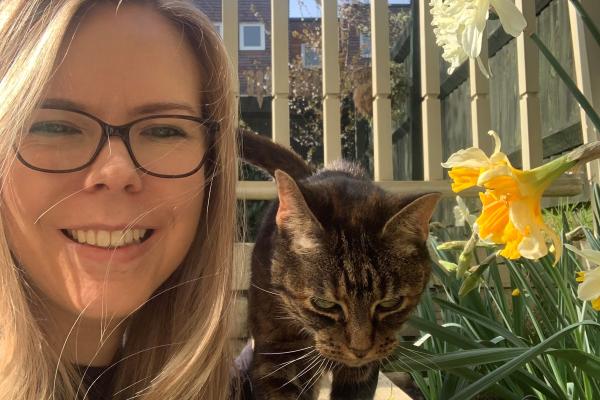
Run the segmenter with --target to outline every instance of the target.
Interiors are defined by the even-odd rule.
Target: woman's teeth
[[[134,243],[140,243],[142,239],[146,234],[147,230],[145,229],[131,229],[126,231],[116,230],[118,231],[90,230],[68,230],[66,231],[72,239],[81,243],[105,248],[112,247],[112,248],[125,246]]]

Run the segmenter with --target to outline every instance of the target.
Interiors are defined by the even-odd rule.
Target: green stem
[[[535,181],[544,185],[544,188],[550,185],[553,181],[559,177],[565,172],[569,170],[575,166],[577,162],[575,161],[569,161],[567,158],[568,155],[564,155],[547,163],[531,170],[528,172],[535,177]]]

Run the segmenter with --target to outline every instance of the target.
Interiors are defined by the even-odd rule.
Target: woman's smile
[[[138,229],[118,229],[112,230],[93,228],[83,228],[81,229],[61,229],[60,234],[66,253],[75,265],[88,273],[98,272],[100,276],[104,279],[112,273],[116,273],[137,271],[143,263],[139,262],[150,254],[155,244],[160,240],[160,230],[144,228]],[[150,257],[145,259],[150,262]]]

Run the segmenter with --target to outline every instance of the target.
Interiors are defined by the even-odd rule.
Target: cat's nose
[[[370,349],[358,349],[350,348],[350,349],[354,355],[358,358],[363,358],[368,354],[369,350]]]

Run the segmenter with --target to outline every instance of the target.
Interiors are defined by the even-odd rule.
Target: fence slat
[[[390,66],[388,0],[372,0],[370,8],[371,16],[372,81],[373,111],[374,168],[374,179],[378,181],[393,180],[392,146],[391,107]]]
[[[289,73],[288,69],[289,49],[288,41],[289,13],[289,1],[271,0],[271,29],[272,51],[271,57],[272,83],[272,135],[273,141],[288,147],[290,146],[289,94]]]
[[[543,154],[539,92],[539,55],[537,47],[529,37],[529,33],[535,32],[537,23],[535,2],[530,0],[516,0],[515,3],[527,20],[527,27],[524,33],[517,38],[518,91],[519,97],[519,112],[522,155],[522,168],[530,169],[542,164]]]
[[[471,124],[472,140],[472,146],[482,148],[487,154],[491,154],[493,147],[493,141],[487,133],[491,128],[491,112],[489,94],[489,81],[481,71],[476,60],[470,59],[469,64],[470,90]],[[481,61],[485,66],[489,66],[488,49],[488,40],[483,39],[480,57]],[[484,32],[483,37],[487,39],[487,28]]]
[[[571,2],[568,2],[573,52],[574,69],[575,73],[577,86],[589,100],[593,100],[592,87],[588,54],[588,45],[585,30],[586,29],[576,9]],[[593,124],[587,116],[584,110],[580,108],[581,125],[583,142],[588,143],[599,139],[598,134],[595,130]],[[588,179],[594,182],[600,183],[600,161],[596,160],[586,164]]]
[[[228,51],[230,59],[232,63],[236,78],[238,73],[238,54],[239,42],[238,19],[238,4],[237,0],[222,0],[222,16],[223,40]],[[239,79],[235,79],[234,90],[236,97],[239,97]]]
[[[321,20],[322,24],[321,28],[323,79],[323,93],[324,157],[325,165],[341,157],[341,124],[340,101],[340,82],[339,59],[339,39],[337,11],[337,1],[328,0],[322,2],[321,8],[322,16]]]
[[[392,193],[404,195],[427,191],[440,192],[444,197],[453,198],[457,196],[451,189],[449,180],[436,180],[427,182],[417,181],[386,181],[376,182],[377,185],[383,189]],[[247,200],[271,200],[276,198],[277,193],[275,183],[271,181],[239,181],[237,187],[237,198]],[[577,176],[571,175],[558,178],[544,193],[544,197],[556,197],[573,196],[581,194],[583,186],[583,181]],[[461,197],[477,197],[480,189],[474,188],[460,192]]]
[[[421,59],[420,63],[421,71],[421,81],[423,153],[423,174],[424,180],[440,180],[444,175],[440,165],[442,161],[442,131],[440,93],[440,63],[439,53],[431,23],[432,18],[426,1],[419,9],[420,49]]]

